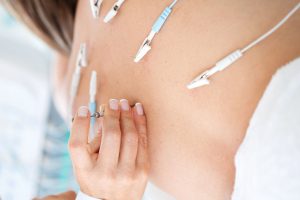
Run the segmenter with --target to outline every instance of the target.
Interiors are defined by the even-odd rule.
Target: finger
[[[96,118],[95,129],[96,133],[94,138],[89,144],[89,149],[90,153],[94,154],[96,153],[98,154],[100,149],[102,136],[102,125],[103,121],[101,116],[100,118]],[[102,111],[103,107],[101,104],[100,108],[100,112]]]
[[[135,169],[135,163],[137,154],[138,146],[138,136],[133,117],[132,112],[132,111],[127,100],[123,99],[120,101],[121,107],[121,118],[120,116],[121,130],[122,135],[121,138],[121,146],[119,163],[120,167],[126,168],[129,169]]]
[[[99,153],[101,142],[101,133],[97,133],[94,138],[88,145],[88,149],[90,154],[92,154]]]
[[[102,155],[98,157],[98,161],[99,161],[101,166],[105,167],[107,169],[111,169],[116,167],[118,162],[119,156],[121,137],[120,123],[119,120],[120,118],[119,101],[115,99],[111,99],[109,102],[109,106],[105,106],[105,114],[103,118],[102,135],[102,140],[99,154]]]
[[[95,126],[96,134],[100,134],[102,133],[103,121],[103,117],[100,116],[99,118],[96,118],[96,122]],[[99,108],[100,112],[99,110],[99,113],[103,113],[104,115],[104,111],[105,105],[100,105]]]
[[[136,162],[137,168],[142,169],[146,169],[147,171],[149,166],[148,149],[147,130],[146,122],[146,118],[144,112],[143,107],[141,103],[136,103],[135,107],[134,108],[134,116],[135,124],[137,129],[138,135],[138,149]]]
[[[74,167],[81,168],[83,168],[90,167],[91,163],[91,160],[90,155],[87,149],[88,139],[89,129],[90,119],[89,115],[89,111],[87,107],[83,106],[84,107],[80,107],[74,119],[74,121],[72,125],[70,138],[69,141],[69,149],[72,160]]]

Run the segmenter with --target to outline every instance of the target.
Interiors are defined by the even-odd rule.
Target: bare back
[[[279,30],[269,38],[251,50],[239,61],[223,72],[214,76],[211,85],[193,90],[186,89],[186,85],[198,74],[232,51],[243,47],[274,26],[298,1],[270,1],[199,1],[183,0],[179,1],[165,26],[153,41],[150,53],[138,65],[132,61],[141,43],[148,33],[153,23],[170,1],[152,0],[126,1],[117,17],[109,24],[105,24],[101,21],[115,0],[107,0],[103,3],[101,19],[93,20],[87,0],[80,0],[77,15],[73,50],[70,59],[66,79],[61,90],[67,94],[75,64],[75,60],[80,42],[87,42],[89,46],[89,66],[84,73],[75,107],[88,103],[88,93],[90,72],[95,69],[100,77],[97,100],[99,104],[105,102],[110,98],[127,98],[133,105],[136,101],[143,103],[148,122],[149,141],[151,164],[151,180],[160,187],[178,199],[230,199],[234,182],[234,156],[245,134],[250,119],[266,87],[275,71],[285,63],[300,55],[300,14],[298,13],[293,17]]]

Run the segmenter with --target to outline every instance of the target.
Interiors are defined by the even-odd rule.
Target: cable
[[[168,7],[171,9],[174,7],[178,0],[174,0],[170,6]]]
[[[136,62],[136,63],[143,59],[144,56],[151,50],[151,46],[150,45],[152,41],[155,36],[161,29],[166,22],[172,11],[172,9],[178,1],[179,0],[174,0],[163,12],[157,19],[152,27],[151,31],[146,38],[140,47],[135,57],[134,62]]]
[[[241,50],[239,49],[230,54],[218,62],[214,66],[207,70],[202,73],[195,78],[186,86],[188,89],[192,89],[207,85],[210,83],[208,78],[216,73],[221,71],[227,68],[242,57],[244,53],[265,39],[277,30],[300,8],[300,3],[298,3],[282,20],[271,29],[260,37],[251,43]]]
[[[247,46],[240,51],[243,53],[247,51],[251,48],[253,47],[265,39],[277,30],[292,16],[300,7],[300,3],[298,3],[282,20],[270,30],[266,33]]]

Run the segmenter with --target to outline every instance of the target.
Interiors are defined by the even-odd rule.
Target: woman
[[[97,103],[106,102],[109,98],[128,99],[131,105],[141,101],[147,114],[150,167],[150,180],[160,188],[178,199],[230,199],[233,189],[235,174],[234,157],[243,140],[250,120],[266,88],[277,69],[300,55],[300,46],[299,29],[300,13],[296,13],[285,25],[262,43],[256,46],[239,61],[220,74],[216,74],[211,85],[193,90],[187,90],[185,86],[198,73],[205,70],[219,59],[230,52],[251,42],[271,28],[291,10],[298,2],[297,0],[256,1],[178,1],[168,21],[152,43],[153,49],[139,64],[132,62],[140,44],[148,33],[152,24],[160,13],[172,1],[150,1],[142,0],[125,2],[115,19],[109,24],[102,23],[102,19],[111,7],[113,0],[104,0],[98,20],[93,19],[89,4],[86,0],[72,1],[18,1],[6,1],[28,25],[58,51],[54,77],[57,105],[65,117],[68,106],[68,96],[72,76],[80,43],[87,42],[89,49],[88,59],[89,65],[82,77],[81,84],[73,108],[73,113],[79,106],[88,104],[89,73],[95,69],[99,75]]]

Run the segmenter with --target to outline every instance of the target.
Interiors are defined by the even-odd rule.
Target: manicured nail
[[[124,99],[122,99],[120,100],[121,108],[121,109],[125,111],[129,111],[129,105],[128,100]]]
[[[78,117],[87,117],[89,112],[89,111],[88,107],[84,106],[83,106],[79,108],[78,113]]]
[[[110,107],[110,109],[114,110],[118,110],[119,104],[118,106],[119,101],[116,99],[110,99],[109,103]]]
[[[101,105],[99,111],[100,115],[104,115],[105,113],[105,109],[104,105]]]
[[[138,115],[144,115],[143,107],[141,103],[136,103],[135,106],[136,110]]]

